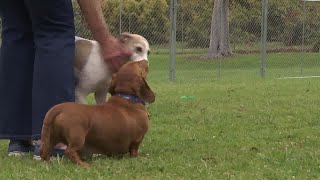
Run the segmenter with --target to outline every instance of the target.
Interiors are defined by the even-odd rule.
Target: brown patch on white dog
[[[89,41],[80,39],[80,40],[75,41],[75,57],[74,66],[77,70],[81,71],[86,63],[89,57],[91,50],[92,52],[93,44]]]

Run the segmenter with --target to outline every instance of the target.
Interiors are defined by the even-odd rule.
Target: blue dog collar
[[[125,94],[119,93],[117,93],[112,96],[118,96],[125,99],[130,101],[134,103],[142,103],[144,106],[145,104],[143,100],[142,100],[137,96]]]

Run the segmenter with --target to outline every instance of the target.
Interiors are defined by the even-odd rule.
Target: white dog
[[[112,74],[109,69],[108,64],[104,61],[101,53],[100,46],[97,41],[85,39],[80,37],[75,37],[75,55],[74,72],[76,80],[75,94],[76,102],[84,104],[86,103],[86,96],[93,92],[97,104],[101,104],[105,102],[107,96],[108,90],[112,76]],[[124,44],[124,46],[133,52],[133,54],[128,61],[133,61],[148,60],[148,56],[150,52],[149,44],[147,40],[143,37],[139,35],[135,34],[126,33],[122,33],[119,37],[120,42]]]

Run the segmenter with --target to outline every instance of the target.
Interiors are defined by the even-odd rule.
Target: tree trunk
[[[233,54],[230,47],[229,32],[228,12],[229,10],[229,0],[214,0],[214,5],[211,23],[210,45],[209,48],[207,56],[209,58],[215,58],[223,56],[229,56]]]

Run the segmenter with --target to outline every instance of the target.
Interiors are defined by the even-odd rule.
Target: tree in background
[[[230,47],[229,28],[228,16],[229,6],[229,0],[215,0],[214,2],[214,6],[212,15],[211,26],[210,40],[210,44],[207,56],[209,58],[214,58],[224,56],[229,56],[233,54]]]
[[[261,1],[253,0],[230,0],[226,1],[218,0],[178,0],[177,19],[177,39],[179,48],[201,48],[210,49],[210,53],[206,51],[206,55],[211,55],[211,57],[227,55],[231,52],[230,43],[232,46],[232,52],[236,52],[240,49],[245,50],[249,48],[259,49],[261,30]],[[169,30],[170,20],[169,15],[170,7],[169,9],[170,0],[105,0],[103,8],[104,15],[113,34],[117,35],[121,32],[127,31],[140,34],[144,36],[154,45],[166,45],[169,41]],[[283,0],[279,1],[269,1],[268,18],[268,41],[277,46],[290,46],[302,44],[303,5],[302,1]],[[319,41],[320,37],[320,8],[319,3],[311,3],[307,3],[305,27],[305,42],[307,45],[314,44]],[[76,2],[74,8],[77,35],[86,38],[92,38],[91,33],[87,28]],[[219,44],[224,38],[218,39],[221,35],[212,36],[218,32],[227,32],[229,27],[229,37],[230,44],[227,44],[230,51],[223,52],[224,45]],[[222,5],[217,9],[220,2]],[[219,16],[221,21],[216,20]],[[121,23],[120,20],[120,10],[121,12]],[[220,54],[214,51],[221,51]],[[218,12],[216,17],[214,12]],[[226,29],[220,31],[222,27]],[[228,8],[227,3],[230,3]]]

